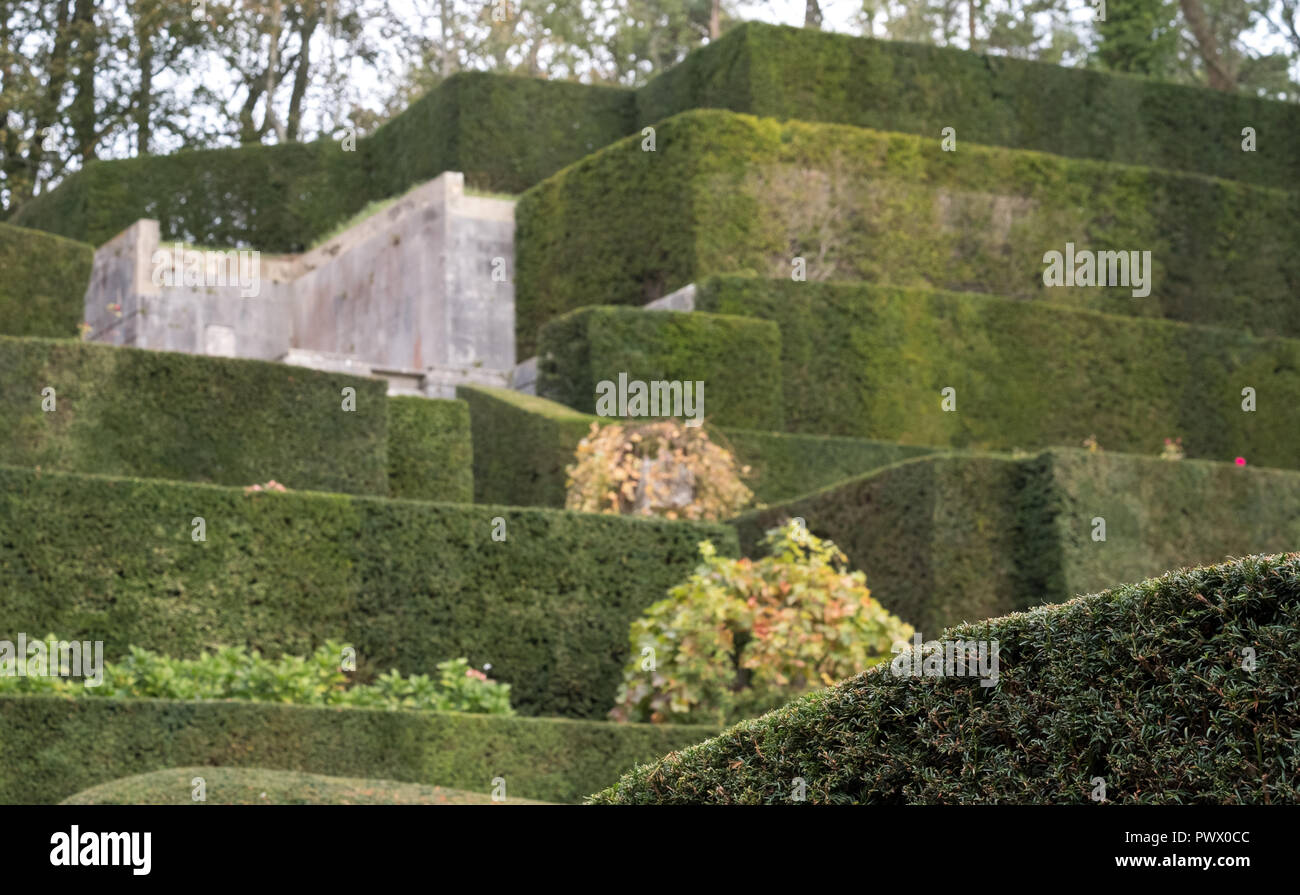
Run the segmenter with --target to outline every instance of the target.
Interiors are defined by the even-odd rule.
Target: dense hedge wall
[[[640,124],[651,124],[691,108],[714,107],[763,116],[830,122],[924,135],[938,146],[943,127],[955,128],[959,152],[972,142],[1200,173],[1289,189],[1300,186],[1300,148],[1291,136],[1300,131],[1300,109],[1298,105],[1102,72],[918,44],[884,41],[791,27],[746,23],[688,56],[684,62],[651,80],[637,95]],[[1252,126],[1259,137],[1256,152],[1242,152],[1242,128]]]
[[[95,784],[129,775],[185,765],[270,768],[343,776],[375,777],[490,792],[494,776],[506,778],[506,795],[574,803],[587,793],[611,783],[636,763],[700,740],[717,731],[708,727],[633,725],[540,718],[326,708],[235,702],[181,702],[145,700],[76,700],[0,696],[0,803],[53,803]]]
[[[628,90],[467,71],[451,77],[369,137],[356,140],[356,151],[343,151],[341,139],[307,144],[257,145],[90,163],[50,192],[22,205],[10,222],[100,245],[142,217],[159,220],[162,239],[216,246],[250,246],[268,252],[299,252],[372,201],[401,193],[448,170],[464,171],[467,186],[494,191],[519,192],[573,161],[633,131],[635,96]]]
[[[1300,237],[1300,194],[1196,176],[968,144],[957,152],[942,152],[936,140],[846,126],[760,119],[720,110],[686,112],[658,124],[656,152],[642,151],[640,137],[627,138],[561,171],[524,194],[516,207],[516,304],[519,357],[532,355],[540,324],[573,308],[595,305],[640,305],[708,275],[735,273],[791,280],[794,257],[806,258],[808,280],[850,280],[989,293],[1124,314],[1228,326],[1264,334],[1300,334],[1291,299],[1300,276],[1300,258],[1291,248]],[[1150,296],[1134,299],[1132,287],[1043,286],[1045,252],[1065,252],[1067,242],[1082,250],[1148,251],[1151,255]]]
[[[1188,456],[1225,461],[1242,455],[1253,465],[1300,467],[1294,447],[1295,426],[1288,408],[1300,405],[1300,340],[1254,338],[1236,331],[1109,315],[982,296],[846,284],[805,283],[757,278],[717,278],[698,285],[696,307],[717,313],[753,315],[774,321],[781,329],[786,425],[790,430],[875,438],[906,443],[1000,450],[1077,445],[1093,434],[1105,449],[1157,455],[1166,437],[1181,437]],[[941,389],[956,389],[956,413],[942,410]],[[1256,389],[1257,411],[1242,411],[1244,387]]]
[[[90,162],[51,192],[25,204],[11,217],[11,223],[51,231],[100,246],[140,218],[158,219],[163,241],[176,240],[207,246],[248,246],[268,252],[294,252],[306,249],[315,238],[358,211],[372,198],[366,148],[360,144],[356,152],[343,151],[341,142],[327,140],[309,144],[253,145],[227,149],[184,151],[173,155]]]
[[[141,350],[76,341],[0,337],[0,415],[7,423],[0,431],[0,463],[48,469],[242,485],[274,479],[290,488],[375,494],[387,494],[387,401],[384,382],[258,361]],[[356,412],[342,411],[342,388],[356,388]],[[54,388],[55,411],[44,412],[42,391]]]
[[[472,503],[474,496],[472,466],[473,458],[468,405],[464,401],[430,399],[413,396],[388,397],[388,439],[387,450],[388,472],[388,493],[389,497],[462,503]]]
[[[750,317],[596,306],[572,312],[545,324],[539,336],[537,394],[586,413],[596,413],[596,387],[603,379],[617,384],[621,373],[630,381],[703,382],[703,414],[710,424],[767,430],[783,429],[780,334],[776,324]],[[661,410],[663,417],[673,415],[673,409]]]
[[[612,706],[626,653],[629,622],[695,568],[698,541],[711,538],[725,556],[737,554],[734,531],[724,525],[672,522],[545,510],[472,506],[314,493],[246,494],[240,489],[149,480],[123,479],[0,468],[0,617],[17,630],[104,641],[106,655],[117,655],[133,644],[189,658],[211,644],[246,644],[270,656],[308,653],[328,637],[355,643],[365,675],[395,667],[404,673],[431,673],[438,661],[464,656],[476,667],[491,662],[493,678],[512,684],[512,704],[523,713],[602,718]],[[206,541],[192,540],[195,516],[206,520]],[[504,519],[505,541],[493,540],[496,517]]]
[[[473,435],[475,502],[554,507],[564,506],[566,486],[565,467],[573,462],[574,450],[598,417],[581,414],[555,402],[506,390],[483,387],[460,387],[457,395],[468,402]],[[908,457],[934,452],[934,448],[848,438],[789,434],[729,428],[712,428],[710,436],[734,454],[740,465],[752,468],[747,483],[759,503],[784,500]]]
[[[466,184],[483,190],[518,193],[578,159],[634,131],[636,113],[634,90],[480,72],[456,73],[376,131],[373,137],[375,191],[383,195],[395,194],[449,169],[464,172]]]
[[[840,483],[816,493],[735,519],[743,551],[756,557],[762,532],[793,516],[803,517],[812,533],[830,538],[846,552],[853,567],[865,571],[873,596],[928,637],[949,625],[991,617],[1193,563],[1214,562],[1229,556],[1285,549],[1300,543],[1300,473],[1188,460],[1176,461],[1074,450],[1053,450],[1028,458],[964,454],[918,458]],[[1105,519],[1105,541],[1093,540],[1095,517]]]
[[[93,261],[93,248],[89,245],[41,232],[0,223],[0,319],[0,335],[72,338],[79,335],[79,325],[83,318],[84,299]]]
[[[1090,804],[1096,776],[1105,780],[1107,801],[1118,803],[1291,804],[1300,801],[1295,731],[1300,725],[1300,554],[1242,560],[1168,575],[1051,607],[951,629],[942,636],[949,640],[998,640],[999,679],[991,688],[970,677],[931,678],[894,675],[887,664],[800,699],[760,719],[741,723],[717,737],[638,768],[593,799],[599,803],[789,803],[793,778],[805,780],[807,803],[909,804],[1042,803]],[[1242,657],[1249,647],[1257,660],[1248,671]]]

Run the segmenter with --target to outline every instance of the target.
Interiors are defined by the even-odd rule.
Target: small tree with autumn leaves
[[[794,520],[766,535],[769,556],[759,560],[721,558],[707,541],[700,545],[703,562],[690,577],[631,624],[631,652],[611,717],[623,721],[724,724],[759,715],[808,690],[829,685],[889,659],[894,644],[911,639],[913,628],[885,610],[869,593],[863,572],[846,570],[847,558],[831,541],[815,537]]]
[[[567,509],[600,513],[661,516],[670,519],[715,520],[733,517],[754,498],[742,480],[749,467],[738,468],[732,453],[710,439],[702,427],[691,427],[674,420],[635,424],[610,424],[602,427],[595,422],[576,450],[576,462],[568,467]]]

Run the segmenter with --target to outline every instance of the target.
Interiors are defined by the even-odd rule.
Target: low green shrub
[[[807,281],[842,280],[977,292],[1122,314],[1229,327],[1265,335],[1300,335],[1289,297],[1300,278],[1300,258],[1290,249],[1300,233],[1300,193],[1190,175],[967,143],[957,152],[940,151],[938,135],[923,137],[836,125],[753,117],[717,110],[700,110],[677,115],[656,125],[656,152],[643,152],[640,136],[628,137],[562,170],[523,194],[516,207],[516,344],[521,359],[534,353],[539,327],[569,310],[594,305],[640,305],[710,275],[739,274],[791,281],[795,258],[805,258]],[[1067,242],[1085,251],[1149,252],[1148,297],[1134,298],[1137,287],[1044,286],[1045,253],[1066,251]]]
[[[424,674],[405,677],[393,670],[368,684],[354,684],[342,668],[351,645],[327,640],[309,657],[283,655],[274,661],[241,647],[224,646],[201,653],[197,659],[179,659],[133,646],[119,662],[106,661],[93,681],[83,677],[18,674],[13,660],[0,661],[0,694],[51,694],[67,697],[194,699],[235,699],[305,705],[351,705],[394,710],[400,708],[510,715],[509,685],[490,680],[462,658],[438,663],[436,680]],[[50,634],[44,641],[66,640]],[[18,656],[16,662],[26,663],[26,657]]]
[[[901,675],[885,664],[828,689],[805,696],[757,720],[742,722],[719,736],[637,768],[591,800],[602,804],[784,804],[800,798],[812,804],[1090,804],[1101,777],[1107,802],[1181,804],[1292,804],[1300,801],[1295,732],[1300,726],[1300,554],[1242,559],[1216,566],[1180,571],[1053,606],[949,629],[942,640],[998,642],[997,683],[985,687],[974,677]]]
[[[0,329],[0,335],[63,338],[77,338],[83,315],[84,297],[89,283],[94,249],[89,245],[49,234],[0,223]]]
[[[702,564],[664,600],[649,607],[631,626],[631,651],[613,717],[620,720],[684,723],[725,723],[761,714],[808,690],[825,686],[886,661],[894,644],[907,642],[914,630],[873,601],[862,571],[848,572],[845,555],[830,542],[811,535],[802,525],[792,522],[769,532],[763,542],[769,554],[755,562],[718,557],[710,543],[701,544]]]
[[[699,403],[690,405],[713,425],[777,431],[783,428],[779,330],[773,322],[747,317],[595,306],[572,312],[545,324],[539,336],[537,394],[585,413],[598,412],[598,384],[608,382],[621,391],[624,375],[627,383],[682,382]],[[660,417],[682,415],[687,409],[684,395],[678,404],[658,408]]]
[[[476,668],[491,663],[493,678],[511,684],[512,705],[522,713],[599,718],[612,704],[625,657],[627,624],[693,567],[697,542],[712,538],[727,555],[738,553],[734,532],[725,525],[290,491],[282,494],[156,480],[124,479],[0,467],[0,616],[12,630],[57,632],[77,640],[104,640],[109,654],[135,645],[190,659],[214,644],[245,645],[270,657],[310,653],[329,638],[345,639],[358,647],[358,669],[364,680],[392,667],[406,674],[430,673],[446,657],[466,656]]]
[[[549,804],[526,799],[510,798],[495,800],[488,794],[387,780],[331,777],[322,775],[273,770],[196,766],[185,768],[175,768],[122,778],[88,788],[61,801],[61,805],[198,805],[202,804],[241,805],[422,805]],[[203,799],[195,799],[196,777],[203,782]]]
[[[35,696],[0,696],[0,804],[54,803],[93,786],[130,775],[189,766],[267,769],[435,785],[489,793],[496,777],[506,778],[506,796],[571,803],[612,782],[635,764],[712,736],[718,728],[656,725],[619,725],[607,722],[442,712],[388,711],[340,706],[317,707],[247,702],[81,699]]]

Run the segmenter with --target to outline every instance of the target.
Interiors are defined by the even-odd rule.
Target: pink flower
[[[1235,460],[1236,466],[1245,466],[1247,462],[1244,457],[1238,456]]]
[[[488,679],[484,673],[475,669],[466,669],[466,677],[482,681],[487,681]]]

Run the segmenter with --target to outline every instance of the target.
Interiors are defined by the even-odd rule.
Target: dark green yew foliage
[[[1290,553],[1183,570],[1051,606],[946,630],[941,639],[999,642],[999,681],[986,689],[973,677],[906,677],[879,667],[635,770],[590,799],[598,804],[790,804],[796,777],[806,782],[805,802],[816,804],[1092,804],[1093,777],[1105,780],[1107,801],[1125,804],[1293,804],[1300,800],[1300,585],[1300,554]]]
[[[58,338],[76,338],[83,315],[84,298],[93,260],[93,249],[90,245],[33,230],[0,223],[0,335]]]

